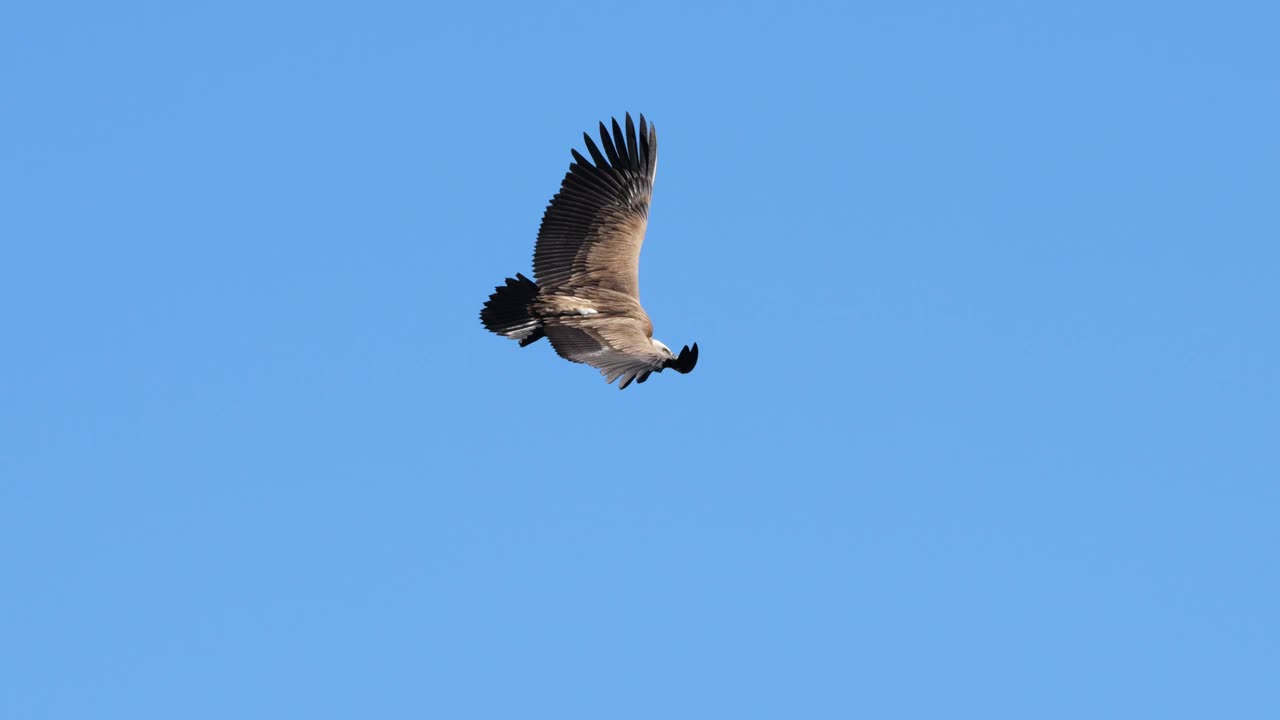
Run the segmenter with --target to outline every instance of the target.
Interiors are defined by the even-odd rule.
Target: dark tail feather
[[[675,359],[669,360],[664,363],[664,368],[672,368],[683,374],[691,372],[697,364],[699,351],[696,341],[691,348],[686,345]]]
[[[518,273],[515,279],[507,278],[504,286],[497,286],[479,315],[486,330],[519,341],[522,347],[532,343],[544,336],[540,321],[532,316],[528,306],[537,297],[538,287],[533,281]]]

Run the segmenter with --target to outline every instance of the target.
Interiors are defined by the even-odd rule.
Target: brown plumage
[[[653,327],[639,300],[639,256],[644,238],[657,163],[657,133],[641,114],[638,135],[629,113],[625,118],[625,133],[615,118],[610,129],[600,122],[600,146],[587,134],[583,135],[591,161],[572,149],[574,161],[543,216],[532,261],[536,283],[519,274],[491,295],[480,314],[486,329],[529,345],[545,335],[562,358],[596,367],[610,384],[617,379],[621,390],[634,380],[642,383],[653,373],[670,367],[685,374],[694,368],[698,355],[697,345],[685,346],[678,356],[652,337]]]

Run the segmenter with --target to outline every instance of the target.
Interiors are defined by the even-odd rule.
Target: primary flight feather
[[[533,271],[536,282],[520,274],[495,289],[480,314],[485,329],[520,342],[522,348],[546,336],[560,357],[598,368],[609,384],[619,379],[620,390],[668,367],[687,374],[697,365],[698,345],[687,346],[677,355],[653,337],[652,323],[640,303],[638,274],[639,256],[645,233],[657,162],[657,131],[640,115],[638,136],[630,114],[625,115],[625,129],[613,118],[610,129],[599,123],[600,146],[586,132],[583,136],[590,160],[572,149],[574,160],[543,217],[534,252]]]

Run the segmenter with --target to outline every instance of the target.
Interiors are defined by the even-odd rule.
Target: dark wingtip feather
[[[625,117],[626,139],[628,153],[629,167],[635,171],[639,171],[641,166],[640,154],[637,141],[636,133],[636,129],[630,114],[626,112]]]
[[[651,122],[648,127],[647,152],[647,171],[651,181],[656,173],[657,155],[657,149],[656,126]]]
[[[611,123],[615,146],[618,152],[620,163],[614,166],[618,169],[626,169],[631,162],[627,156],[627,143],[617,118],[611,118]]]
[[[603,168],[608,164],[606,159],[588,133],[584,132],[583,137],[585,141],[587,149],[595,163],[597,167]]]
[[[603,122],[599,122],[599,126],[600,136],[603,148],[608,158],[610,165],[614,167],[620,167],[619,155],[617,150],[607,128]]]
[[[648,129],[644,115],[640,113],[639,120],[639,149],[640,161],[643,171],[648,172],[650,168],[649,149]]]

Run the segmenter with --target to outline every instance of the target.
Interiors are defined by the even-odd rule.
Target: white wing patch
[[[598,314],[597,310],[589,308],[574,308],[573,311],[577,314],[583,316]]]

